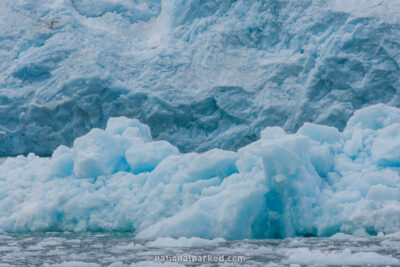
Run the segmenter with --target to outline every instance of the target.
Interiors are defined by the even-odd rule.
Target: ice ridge
[[[138,119],[149,126],[154,140],[168,140],[182,152],[202,152],[215,148],[236,150],[258,139],[261,130],[268,126],[278,126],[293,133],[307,121],[332,126],[342,130],[354,111],[373,104],[384,103],[399,107],[400,5],[398,0],[348,0],[297,0],[285,1],[221,0],[213,1],[185,0],[105,0],[87,1],[65,0],[1,0],[0,5],[0,157],[33,153],[49,157],[60,144],[71,146],[74,140],[95,128],[104,128],[109,117],[122,116]]]

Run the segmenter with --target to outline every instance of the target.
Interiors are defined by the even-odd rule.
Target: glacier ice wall
[[[41,155],[49,155],[61,144],[70,146],[75,138],[85,134],[94,127],[104,128],[109,117],[124,116],[138,119],[148,125],[155,140],[167,140],[184,152],[208,150],[212,148],[235,150],[257,139],[265,126],[279,126],[293,133],[306,121],[343,128],[347,120],[356,109],[376,103],[386,103],[393,106],[400,106],[399,90],[400,28],[400,3],[396,0],[368,0],[364,1],[326,0],[279,1],[231,0],[204,1],[194,0],[104,0],[88,1],[66,0],[1,0],[0,6],[0,156],[24,154],[31,152]]]
[[[7,159],[0,167],[0,231],[12,232],[53,231],[134,231],[138,238],[150,239],[158,237],[195,237],[208,238],[223,237],[229,239],[303,236],[329,236],[338,232],[359,235],[400,232],[400,109],[382,104],[378,104],[356,111],[342,133],[333,127],[307,123],[294,134],[289,134],[279,127],[267,127],[261,133],[261,138],[235,152],[217,149],[213,149],[203,153],[180,153],[177,148],[166,141],[153,141],[148,127],[136,120],[123,117],[109,119],[105,130],[94,128],[87,134],[76,139],[72,147],[60,146],[55,150],[51,158],[42,158],[32,154]]]

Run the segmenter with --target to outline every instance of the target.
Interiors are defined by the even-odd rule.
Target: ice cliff
[[[96,127],[104,128],[109,117],[122,116],[138,119],[150,127],[152,136],[157,140],[166,140],[178,147],[181,152],[204,151],[214,148],[235,150],[258,139],[261,130],[267,126],[279,126],[289,132],[294,132],[307,121],[342,128],[355,110],[376,103],[400,106],[400,67],[400,3],[396,0],[297,0],[289,1],[221,0],[211,1],[187,0],[1,0],[0,5],[0,156],[34,153],[48,157],[60,144],[71,146],[75,138],[81,136]]]
[[[210,238],[223,237],[229,239],[304,236],[329,236],[339,232],[358,235],[400,232],[400,109],[381,104],[355,111],[342,133],[333,127],[307,123],[294,134],[289,134],[279,127],[267,127],[261,133],[261,138],[235,152],[217,149],[213,149],[203,153],[182,153],[167,141],[153,141],[149,128],[137,120],[124,117],[109,119],[105,130],[93,129],[86,135],[76,139],[72,147],[60,146],[55,150],[51,158],[41,158],[31,154],[7,159],[0,167],[0,230],[10,232],[53,231],[134,231],[138,238],[152,239],[158,237],[193,237]]]

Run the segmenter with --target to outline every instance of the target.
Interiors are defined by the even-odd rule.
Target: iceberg
[[[306,122],[328,125],[343,130],[347,121],[357,109],[380,103],[400,107],[400,26],[400,5],[398,0],[302,0],[280,1],[228,0],[201,1],[197,0],[95,0],[91,1],[61,0],[1,0],[0,5],[0,157],[34,154],[49,157],[59,145],[72,146],[75,139],[84,135],[94,128],[106,129],[108,118],[124,116],[137,119],[149,126],[154,140],[166,140],[183,152],[203,152],[216,148],[234,151],[259,139],[261,130],[268,126],[277,126],[293,134]],[[345,149],[350,153],[357,153],[358,144],[356,139]],[[109,173],[120,166],[111,166],[108,170],[102,169],[101,173]],[[381,159],[382,164],[392,159]],[[89,174],[82,170],[81,176]]]
[[[261,131],[261,138],[241,148],[237,152],[215,149],[202,153],[191,152],[183,153],[167,141],[152,140],[149,127],[136,120],[124,117],[110,118],[105,129],[93,129],[87,134],[74,140],[72,147],[59,146],[50,158],[39,157],[32,153],[26,156],[9,157],[0,166],[0,231],[10,232],[67,231],[132,231],[140,239],[158,239],[154,246],[161,246],[175,242],[170,238],[180,238],[178,244],[196,245],[199,238],[216,239],[209,241],[210,245],[226,240],[250,238],[281,238],[298,236],[385,235],[400,232],[399,214],[400,210],[400,108],[379,104],[356,111],[342,131],[330,126],[306,123],[295,133],[288,133],[277,127],[268,127]],[[359,254],[348,253],[349,263]],[[342,255],[332,255],[332,261]]]

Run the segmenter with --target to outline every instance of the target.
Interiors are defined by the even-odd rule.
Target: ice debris
[[[72,147],[61,146],[56,149],[51,158],[42,158],[32,154],[7,159],[0,167],[0,230],[8,232],[59,231],[134,231],[138,238],[151,239],[162,237],[198,237],[210,239],[221,237],[228,239],[285,237],[300,236],[329,236],[339,233],[361,236],[392,233],[400,231],[400,109],[380,104],[356,111],[342,133],[335,128],[307,123],[295,134],[287,134],[281,128],[269,127],[262,131],[260,139],[234,152],[215,149],[202,153],[182,153],[167,141],[152,141],[149,128],[136,120],[122,117],[110,119],[105,130],[93,129],[86,135],[76,139]]]

